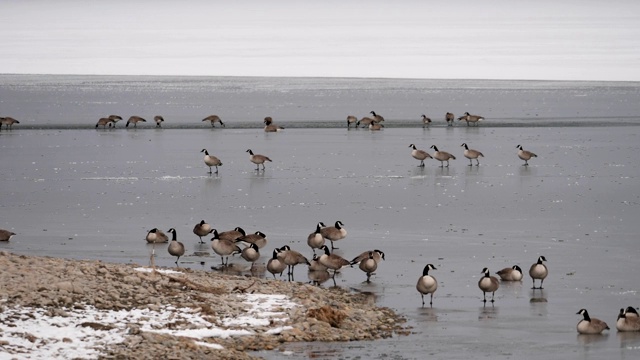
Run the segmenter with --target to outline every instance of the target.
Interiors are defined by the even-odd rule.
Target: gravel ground
[[[0,251],[0,318],[3,325],[11,326],[12,317],[7,316],[8,310],[21,307],[45,310],[43,316],[67,316],[70,310],[93,308],[103,311],[131,311],[137,309],[166,312],[168,307],[187,308],[217,327],[228,329],[234,327],[224,320],[235,319],[247,315],[251,308],[241,299],[248,294],[284,294],[296,305],[278,310],[286,315],[277,321],[277,326],[285,330],[274,332],[274,320],[268,325],[252,327],[250,335],[222,337],[207,337],[200,339],[148,331],[135,321],[126,323],[126,334],[121,342],[97,345],[100,359],[150,358],[187,359],[194,358],[228,358],[243,359],[254,358],[245,352],[256,350],[277,350],[282,343],[302,341],[342,341],[371,340],[409,334],[403,318],[390,309],[377,307],[367,294],[351,293],[341,288],[320,288],[308,284],[184,269],[179,269],[180,273],[153,271],[141,271],[137,265],[104,263],[100,261],[85,261],[17,255]],[[172,321],[161,324],[164,329],[197,329],[205,326],[185,321]],[[2,339],[0,343],[3,352],[28,356],[29,349],[12,347],[11,341]],[[109,330],[112,326],[98,322],[83,325],[98,329]],[[38,341],[36,336],[25,333],[24,337],[34,344]],[[208,344],[224,347],[220,349],[210,348]]]

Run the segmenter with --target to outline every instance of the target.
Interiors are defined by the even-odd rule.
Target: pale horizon
[[[328,1],[323,3],[290,0],[270,2],[243,0],[231,3],[219,1],[117,1],[108,2],[67,0],[52,2],[11,0],[0,3],[0,48],[0,74],[224,76],[355,78],[619,81],[640,81],[640,2],[628,0],[555,2],[546,0],[515,2],[503,0],[477,2],[466,0],[444,4],[415,1],[392,3],[381,1]]]

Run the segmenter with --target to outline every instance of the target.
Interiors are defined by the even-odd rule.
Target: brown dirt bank
[[[307,284],[185,269],[179,269],[184,274],[164,274],[157,272],[143,272],[135,270],[138,265],[104,263],[100,261],[86,261],[18,255],[0,251],[0,314],[7,309],[20,306],[47,309],[46,316],[65,316],[65,309],[76,309],[90,306],[104,310],[120,310],[143,309],[165,311],[164,305],[191,309],[218,327],[224,327],[221,320],[247,315],[247,307],[240,298],[244,294],[280,294],[288,296],[298,306],[278,310],[286,313],[287,317],[276,325],[291,327],[277,334],[268,334],[269,326],[251,327],[252,334],[225,338],[209,337],[199,341],[222,345],[225,350],[219,350],[200,345],[190,338],[143,331],[136,323],[128,323],[124,342],[106,345],[100,349],[102,358],[168,358],[172,359],[209,358],[253,358],[244,351],[278,349],[282,343],[300,341],[342,341],[371,340],[407,334],[403,318],[390,309],[376,307],[371,296],[359,293],[351,293],[341,288],[321,288]],[[170,328],[195,325],[169,323],[162,325]],[[0,349],[12,353],[5,342],[0,342]],[[101,324],[90,324],[95,328],[100,328]]]

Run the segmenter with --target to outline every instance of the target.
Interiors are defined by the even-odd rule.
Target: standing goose
[[[228,240],[234,242],[238,238],[246,235],[245,231],[240,227],[237,227],[232,230],[230,230],[219,233],[219,238],[222,240]]]
[[[202,122],[209,121],[212,127],[215,127],[215,123],[218,122],[219,122],[222,127],[225,127],[225,125],[222,121],[218,115],[210,115],[202,120]]]
[[[278,126],[272,123],[272,118],[270,117],[266,117],[264,120],[265,125],[264,130],[266,132],[278,132],[282,130],[284,130],[284,128],[280,126]]]
[[[288,274],[292,279],[294,269],[296,265],[300,264],[304,264],[311,265],[308,260],[308,259],[298,252],[291,249],[288,245],[284,245],[280,249],[279,248],[280,252],[277,257],[288,266]]]
[[[411,155],[414,158],[421,161],[420,165],[417,166],[419,167],[423,167],[425,166],[424,161],[425,159],[430,158],[431,160],[432,156],[430,154],[423,150],[419,149],[418,150],[414,144],[410,144],[409,147],[412,148]]]
[[[595,318],[591,318],[588,313],[586,309],[581,309],[575,314],[583,315],[583,319],[579,321],[577,325],[577,329],[578,333],[583,334],[600,334],[605,330],[609,329],[608,325],[605,322]]]
[[[239,237],[235,239],[235,242],[243,242],[249,244],[256,244],[259,248],[263,248],[266,246],[267,242],[266,234],[260,231],[256,231],[254,234],[250,234]]]
[[[358,120],[357,117],[353,116],[354,115],[351,115],[347,116],[347,125],[348,129],[350,128],[351,124],[352,124],[356,125],[356,129],[357,127],[356,123],[357,125]]]
[[[117,122],[121,120],[123,120],[121,116],[117,115],[109,115],[108,117],[113,123],[113,127],[115,128]]]
[[[485,157],[482,153],[478,151],[473,149],[469,149],[466,143],[464,143],[460,146],[465,148],[464,153],[463,153],[466,158],[470,160],[470,162],[469,166],[472,166],[472,159],[475,159],[477,162],[476,166],[479,166],[479,157]]]
[[[263,168],[263,170],[265,170],[265,166],[264,164],[266,161],[271,162],[273,161],[268,157],[263,155],[258,154],[254,154],[250,148],[246,152],[250,153],[249,160],[253,163],[257,165],[256,171],[257,169],[259,172],[259,165],[262,164]]]
[[[116,123],[111,119],[109,118],[100,118],[97,123],[96,122],[95,128],[97,128],[102,125],[104,130],[105,129],[107,124],[110,128],[113,126],[111,125]],[[114,126],[116,125],[112,125]]]
[[[287,265],[282,261],[278,258],[279,250],[278,248],[275,248],[273,252],[272,258],[267,262],[267,271],[269,271],[273,275],[275,280],[275,273],[279,273],[281,277],[283,272],[287,267]]]
[[[325,227],[321,229],[321,233],[324,238],[331,241],[332,249],[338,249],[334,246],[334,242],[345,238],[347,234],[347,230],[343,228],[344,224],[340,221],[336,221],[335,226]]]
[[[467,112],[465,112],[465,114],[459,118],[457,119],[460,121],[464,120],[467,122],[467,126],[471,125],[469,124],[471,123],[475,123],[477,127],[478,126],[480,121],[484,120],[484,117],[477,115],[472,115]]]
[[[219,235],[216,229],[212,229],[214,235],[211,241],[211,247],[215,253],[221,256],[222,264],[224,266],[228,266],[228,259],[229,255],[234,255],[243,251],[233,242],[229,240],[223,240],[219,238]],[[224,258],[226,255],[227,261],[225,262]]]
[[[16,234],[10,231],[4,229],[0,229],[0,241],[9,241],[11,237],[16,235]]]
[[[178,261],[180,257],[184,255],[185,251],[185,247],[182,243],[177,241],[177,234],[175,229],[173,228],[172,228],[167,231],[172,234],[172,239],[169,244],[168,249],[169,254],[177,257],[177,258],[175,262],[177,266],[178,262]]]
[[[528,160],[532,158],[532,157],[536,157],[538,156],[534,153],[523,149],[524,148],[520,145],[517,145],[518,151],[518,156],[520,159],[525,161],[525,165],[524,163],[523,166],[528,166]]]
[[[494,303],[495,292],[499,287],[499,283],[497,278],[493,276],[490,276],[490,272],[489,272],[488,268],[484,268],[481,273],[485,275],[479,280],[478,284],[479,288],[483,291],[483,302],[487,303],[486,302],[486,293],[491,291],[492,295],[491,303]]]
[[[143,118],[138,116],[131,116],[128,120],[125,127],[128,127],[130,123],[132,123],[134,124],[134,128],[137,128],[137,123],[140,122],[145,122],[147,121]]]
[[[371,111],[370,113],[373,117],[373,119],[377,122],[383,122],[385,121],[384,117],[375,113],[375,111]]]
[[[368,258],[365,259],[361,261],[359,265],[359,269],[366,273],[367,278],[366,282],[370,284],[370,277],[372,274],[377,268],[377,262],[374,258],[373,252],[369,250],[368,254]]]
[[[376,250],[369,251],[365,251],[357,256],[353,258],[353,259],[350,263],[350,265],[354,265],[359,263],[369,257],[369,252],[373,252],[373,258],[378,264],[381,260],[385,260],[385,254],[381,250],[375,249]]]
[[[375,121],[369,124],[369,130],[376,131],[382,130],[381,129],[385,126]]]
[[[155,124],[156,122],[156,127],[162,127],[162,122],[164,122],[164,120],[162,116],[158,115],[157,114],[154,118]]]
[[[210,169],[209,174],[212,174],[212,170],[211,167],[214,166],[216,167],[216,172],[214,173],[218,174],[218,166],[222,166],[223,165],[220,159],[212,155],[210,155],[206,149],[202,149],[200,153],[204,152],[205,154],[204,158],[204,162],[209,168]]]
[[[165,243],[169,241],[169,240],[166,234],[160,230],[156,228],[152,228],[147,234],[145,240],[149,243]]]
[[[325,227],[324,223],[323,222],[319,222],[316,227],[316,231],[308,235],[307,244],[311,247],[314,254],[315,254],[315,249],[318,249],[325,244],[325,240],[321,232],[321,229]]]
[[[335,281],[335,273],[344,267],[350,265],[349,261],[336,254],[330,253],[329,249],[325,244],[321,248],[325,252],[317,259],[320,263],[329,269],[333,270],[333,277]]]
[[[429,125],[432,121],[431,119],[424,114],[422,114],[422,118],[423,128],[424,128]]]
[[[241,257],[245,260],[249,262],[251,262],[251,269],[253,269],[255,265],[255,263],[260,257],[259,249],[257,245],[252,243],[253,244],[250,244],[241,251]]]
[[[533,285],[532,289],[543,289],[542,286],[544,280],[548,274],[548,270],[545,264],[543,264],[543,261],[547,261],[544,256],[539,256],[539,257],[536,263],[532,264],[530,268],[529,273],[533,281]],[[535,285],[535,280],[540,278],[540,287],[536,288]]]
[[[444,161],[448,162],[447,163],[446,167],[449,167],[449,160],[453,160],[457,159],[451,154],[447,152],[441,151],[439,151],[435,144],[430,147],[435,151],[431,157],[441,162],[441,167],[445,166],[444,165]]]
[[[495,273],[499,275],[502,281],[521,281],[523,277],[523,274],[521,268],[517,265],[515,265],[509,268],[505,268]]]
[[[454,121],[455,117],[453,113],[447,112],[445,115],[445,119],[447,123],[448,126],[453,126]]]
[[[200,238],[200,243],[205,243],[202,241],[202,237],[207,235],[211,233],[213,229],[212,229],[210,225],[203,220],[201,222],[195,225],[192,232]]]
[[[2,125],[6,125],[7,130],[8,129],[12,129],[13,124],[17,124],[21,123],[17,120],[11,117],[3,117],[5,118],[0,118],[0,130],[2,127]]]
[[[640,331],[640,316],[639,318],[636,311],[631,307],[628,307],[626,312],[625,309],[621,309],[616,323],[616,327],[618,331],[625,332],[635,332]],[[629,312],[628,310],[630,308],[635,312]]]
[[[425,306],[424,295],[426,294],[430,294],[430,305],[432,305],[433,295],[437,289],[438,286],[436,278],[427,273],[431,270],[436,270],[433,264],[427,264],[423,270],[423,274],[418,280],[416,287],[417,291],[421,294],[422,300],[422,305]]]

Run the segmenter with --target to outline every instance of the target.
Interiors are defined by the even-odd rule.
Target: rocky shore
[[[255,350],[280,350],[283,343],[302,341],[344,341],[371,340],[407,334],[403,318],[390,309],[377,307],[370,295],[350,292],[341,288],[321,288],[309,284],[185,269],[158,269],[133,265],[25,256],[0,251],[0,351],[20,359],[36,351],[43,352],[52,358],[153,359],[231,358],[238,359],[255,358],[247,352]],[[66,330],[80,329],[80,334],[64,335]],[[46,332],[46,326],[52,326],[54,330]],[[32,329],[30,322],[38,322]]]

